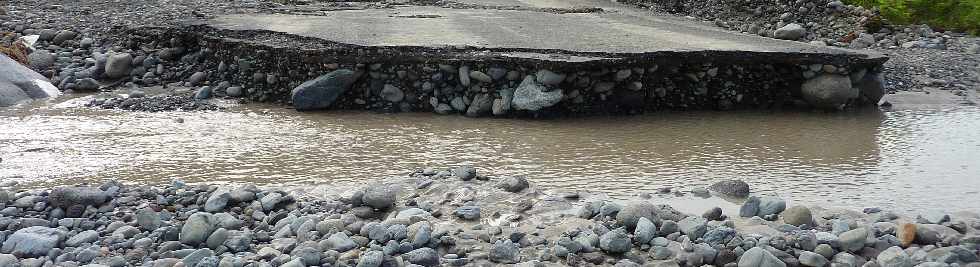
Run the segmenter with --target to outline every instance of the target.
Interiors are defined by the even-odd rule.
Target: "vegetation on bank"
[[[976,34],[980,33],[980,0],[844,0],[849,4],[862,6],[868,8],[875,7],[879,8],[883,17],[894,24],[927,24],[937,29],[945,30],[964,31]]]

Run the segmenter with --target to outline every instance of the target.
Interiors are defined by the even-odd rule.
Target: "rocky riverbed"
[[[284,3],[272,1],[246,1],[225,3],[187,0],[162,3],[143,1],[121,6],[92,1],[53,3],[41,1],[12,1],[0,29],[23,35],[39,35],[39,42],[30,57],[30,66],[51,80],[59,89],[78,92],[101,91],[123,88],[134,90],[148,86],[192,87],[195,91],[190,98],[181,94],[182,104],[209,97],[245,98],[254,101],[286,103],[302,109],[313,108],[367,109],[382,111],[430,111],[442,114],[465,114],[471,116],[519,116],[555,113],[636,113],[653,110],[698,109],[780,108],[790,106],[830,108],[877,103],[880,87],[894,93],[929,86],[968,92],[976,83],[976,39],[948,32],[936,33],[924,27],[882,27],[876,32],[861,32],[875,12],[828,2],[801,6],[789,5],[747,12],[719,12],[718,26],[776,38],[775,32],[793,23],[798,29],[779,31],[795,33],[797,40],[858,49],[872,47],[897,58],[882,68],[842,64],[752,65],[717,62],[691,65],[668,65],[661,62],[591,70],[560,70],[523,66],[495,66],[491,64],[327,64],[300,67],[302,54],[291,55],[288,63],[272,60],[282,52],[266,53],[275,50],[244,44],[234,50],[221,40],[241,38],[276,44],[303,43],[302,38],[266,33],[243,36],[218,32],[206,33],[212,39],[186,40],[180,35],[147,26],[179,27],[180,22],[231,13],[280,13],[301,14],[315,10],[386,8],[390,4]],[[306,101],[299,87],[338,69],[352,71],[359,82],[340,92],[314,93],[324,99]],[[125,97],[101,100],[93,106],[153,111],[179,106],[173,97],[148,98],[141,101],[160,101],[166,103],[147,105],[101,105],[126,103]],[[447,8],[476,8],[481,5],[442,1],[435,3],[408,2],[397,5],[434,5]],[[712,4],[711,8],[688,7],[677,10],[711,10],[724,7]],[[767,93],[773,88],[796,88],[785,92]],[[747,17],[753,17],[736,27],[734,21]],[[825,93],[829,87],[848,89]],[[600,9],[590,9],[586,12],[607,12]]]
[[[737,214],[726,214],[717,207],[700,214],[684,214],[657,202],[659,194],[674,194],[670,188],[624,201],[607,200],[585,192],[542,191],[522,177],[488,177],[469,165],[445,169],[427,168],[348,192],[263,188],[247,185],[190,185],[177,180],[166,186],[153,187],[121,184],[117,182],[33,190],[15,189],[17,184],[3,183],[0,199],[0,266],[483,266],[513,264],[521,266],[715,266],[743,267],[824,266],[904,267],[919,266],[977,266],[980,220],[976,213],[930,213],[907,218],[872,206],[861,211],[834,210],[813,206],[789,206],[779,197],[753,195],[749,185],[739,181],[724,181],[692,193],[721,195],[743,204]]]

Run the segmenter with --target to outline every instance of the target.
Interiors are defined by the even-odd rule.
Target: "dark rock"
[[[342,94],[347,91],[360,75],[352,70],[341,69],[332,72],[309,81],[303,83],[292,90],[291,95],[291,100],[294,107],[298,110],[308,110],[323,109],[329,107]]]
[[[708,189],[724,196],[742,198],[748,197],[750,193],[750,189],[749,185],[745,182],[740,180],[726,180],[715,183],[708,187]]]

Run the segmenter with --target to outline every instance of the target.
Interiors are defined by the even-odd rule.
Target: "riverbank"
[[[862,212],[791,205],[776,197],[754,195],[747,184],[731,180],[686,193],[721,195],[744,202],[736,215],[714,208],[700,214],[684,214],[658,202],[659,194],[674,194],[670,189],[624,201],[597,198],[588,192],[544,191],[522,177],[488,177],[475,168],[466,166],[444,169],[426,168],[399,179],[390,179],[352,191],[312,195],[305,191],[288,191],[244,185],[191,185],[178,181],[159,187],[128,185],[113,182],[87,187],[61,187],[50,190],[0,190],[0,224],[3,228],[1,265],[41,266],[47,261],[62,266],[251,266],[447,266],[513,264],[525,266],[642,266],[863,266],[976,266],[980,217],[970,213],[929,213],[909,218],[871,207]]]

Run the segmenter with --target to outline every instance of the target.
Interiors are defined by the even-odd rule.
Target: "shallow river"
[[[41,187],[116,179],[130,183],[159,184],[179,179],[189,182],[230,183],[248,182],[276,186],[353,186],[427,166],[453,166],[464,162],[477,166],[481,172],[496,175],[526,175],[540,186],[551,189],[600,191],[613,197],[626,198],[665,187],[688,190],[724,179],[741,179],[751,183],[755,194],[778,195],[799,203],[852,208],[881,207],[902,212],[980,210],[980,109],[973,107],[892,111],[865,111],[834,114],[799,112],[702,112],[662,113],[628,117],[604,117],[546,120],[475,119],[427,114],[380,114],[364,112],[298,113],[279,106],[246,105],[219,112],[134,113],[77,107],[77,100],[58,104],[0,109],[0,181],[17,181],[24,187]]]

